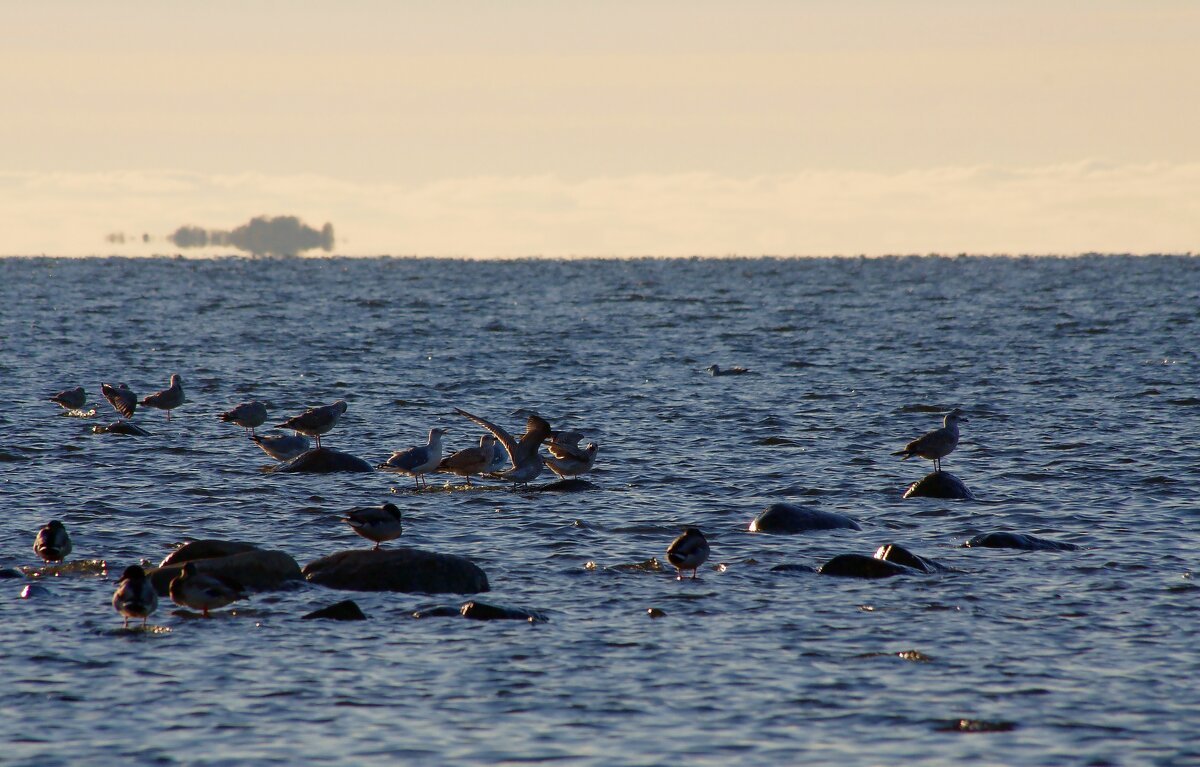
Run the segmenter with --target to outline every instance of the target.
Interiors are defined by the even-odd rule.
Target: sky
[[[173,254],[167,235],[182,225],[229,231],[256,216],[296,215],[316,228],[333,223],[339,254],[452,256],[835,255],[914,253],[1200,252],[1200,4],[1189,0],[1005,0],[789,0],[589,2],[538,0],[432,2],[219,0],[197,4],[143,0],[0,2],[6,6],[0,32],[0,255]]]

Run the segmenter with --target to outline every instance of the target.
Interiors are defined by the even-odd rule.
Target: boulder
[[[910,486],[903,495],[904,499],[918,497],[957,500],[975,500],[974,496],[964,483],[952,474],[944,471],[936,471],[927,475]]]
[[[913,574],[921,572],[912,568],[886,560],[857,554],[844,554],[836,556],[827,562],[818,569],[819,574],[848,577],[869,578],[883,578],[906,574]]]
[[[925,573],[948,572],[953,569],[934,561],[917,555],[897,544],[887,544],[878,548],[873,555],[875,559],[884,560],[905,566]]]
[[[841,514],[813,509],[786,503],[776,503],[766,507],[750,524],[748,529],[752,532],[779,533],[791,534],[820,530],[841,529],[861,530],[859,524],[849,517]]]
[[[262,550],[257,546],[250,543],[212,539],[206,539],[189,542],[179,547],[161,561],[159,566],[163,567],[173,564],[181,564],[195,560],[222,557],[254,550]]]
[[[298,565],[291,556],[282,551],[255,549],[225,556],[193,560],[201,573],[213,575],[234,581],[250,591],[277,590],[284,587],[290,582],[302,580],[303,576]],[[160,596],[169,596],[169,583],[182,569],[185,562],[177,562],[149,570],[145,573]]]
[[[771,572],[796,573],[815,573],[816,569],[808,565],[789,563],[783,563],[775,566],[771,568]]]
[[[301,618],[305,620],[316,619],[325,619],[343,621],[366,620],[367,617],[353,600],[345,600],[307,614]]]
[[[563,479],[543,485],[536,489],[542,492],[571,493],[597,489],[597,486],[589,481],[576,478]]]
[[[328,448],[321,447],[308,450],[293,458],[275,466],[271,470],[278,473],[322,473],[345,472],[370,472],[374,470],[370,464],[361,459],[346,453]]]
[[[461,617],[461,608],[457,605],[436,605],[429,607],[422,608],[413,612],[412,617],[417,619],[435,617]]]
[[[970,548],[978,547],[997,548],[1006,548],[1030,551],[1070,551],[1079,549],[1078,545],[1055,541],[1030,535],[1005,532],[993,532],[976,536],[964,543],[961,547]]]
[[[441,593],[476,593],[489,591],[487,576],[483,570],[466,558],[411,548],[394,548],[390,549],[358,549],[339,552],[314,561],[304,567],[303,574],[310,582],[336,589],[359,591],[392,591],[436,594]]]

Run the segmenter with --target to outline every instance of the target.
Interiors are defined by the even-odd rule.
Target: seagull
[[[708,559],[710,548],[706,538],[698,528],[692,527],[687,527],[682,535],[676,538],[669,546],[666,551],[668,561],[678,570],[677,579],[682,580],[684,570],[693,569],[692,579],[696,580],[698,567]]]
[[[79,410],[83,408],[86,403],[86,394],[83,386],[78,386],[74,388],[62,391],[49,398],[49,401],[56,403],[66,410]]]
[[[301,454],[310,448],[311,442],[306,436],[298,435],[251,435],[250,440],[271,457],[279,461],[289,460]]]
[[[720,376],[739,375],[747,373],[751,371],[747,368],[736,366],[726,369],[721,369],[717,363],[709,366],[706,370],[712,376]]]
[[[449,472],[466,478],[466,483],[469,488],[471,475],[482,473],[491,469],[495,450],[496,439],[491,433],[480,437],[479,446],[460,450],[441,460],[437,468],[438,472]]]
[[[131,418],[134,414],[138,401],[136,394],[131,390],[126,383],[121,383],[115,386],[107,383],[101,383],[101,389],[103,395],[120,415],[126,418]]]
[[[340,416],[346,412],[347,406],[345,400],[338,400],[330,405],[310,408],[303,413],[277,425],[277,428],[287,428],[316,439],[317,449],[321,447],[320,436],[333,428]]]
[[[141,618],[144,627],[149,616],[157,609],[158,597],[154,587],[146,577],[145,571],[138,565],[131,565],[124,570],[117,588],[112,596],[112,605],[124,618],[124,627],[128,628],[129,618]]]
[[[597,443],[589,442],[585,448],[581,449],[574,445],[568,445],[555,441],[548,443],[547,447],[552,457],[544,459],[545,465],[559,477],[564,479],[568,476],[574,477],[589,471],[593,468],[598,448]]]
[[[46,562],[61,562],[72,552],[72,543],[63,523],[58,520],[52,520],[39,531],[35,539],[33,546],[34,551]]]
[[[223,422],[232,423],[243,427],[253,436],[255,428],[266,422],[267,414],[266,405],[260,401],[242,402],[230,410],[221,414],[220,418]]]
[[[390,502],[377,507],[359,507],[349,510],[342,519],[360,536],[375,542],[374,550],[379,550],[381,542],[401,537],[403,531],[401,510]]]
[[[206,618],[210,609],[219,609],[239,599],[244,599],[248,596],[242,586],[233,580],[215,575],[201,574],[194,562],[187,562],[179,574],[170,581],[169,594],[172,601],[181,606],[200,610]]]
[[[442,436],[447,433],[447,429],[435,427],[429,430],[427,444],[423,446],[416,446],[400,451],[395,451],[385,463],[378,465],[380,469],[411,475],[419,488],[422,482],[428,484],[423,475],[436,469],[440,463],[442,450],[441,441]]]
[[[185,401],[185,396],[182,384],[182,378],[177,374],[172,374],[170,378],[170,384],[168,388],[146,396],[138,403],[144,406],[165,410],[168,422],[171,418],[170,411],[182,405]]]
[[[892,453],[892,455],[902,455],[904,460],[914,456],[934,461],[935,471],[941,471],[941,459],[953,451],[957,445],[960,438],[958,424],[968,422],[961,409],[955,408],[944,417],[943,427],[927,433],[908,443],[903,450]]]
[[[543,461],[539,453],[539,446],[553,434],[550,424],[539,416],[532,414],[527,419],[525,432],[518,440],[503,429],[480,417],[471,414],[458,408],[454,408],[457,413],[473,421],[493,434],[504,448],[513,466],[505,471],[495,473],[495,477],[519,484],[527,484],[541,473]]]

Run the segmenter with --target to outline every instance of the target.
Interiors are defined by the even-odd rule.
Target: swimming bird
[[[411,447],[405,450],[393,452],[385,463],[380,464],[378,468],[411,475],[418,487],[423,482],[427,485],[425,474],[436,469],[440,463],[442,451],[441,438],[448,430],[443,428],[436,427],[429,430],[427,445]]]
[[[310,408],[303,413],[277,425],[278,428],[284,428],[293,430],[300,434],[315,437],[318,450],[321,446],[321,435],[330,431],[336,424],[340,416],[346,412],[347,404],[343,399],[328,405]]]
[[[124,628],[128,627],[129,618],[141,618],[144,628],[149,617],[158,607],[158,597],[154,587],[146,577],[145,571],[138,565],[131,565],[125,569],[112,598],[112,605],[124,618]]]
[[[267,409],[265,403],[258,401],[242,402],[230,410],[223,413],[219,416],[223,422],[232,423],[244,427],[252,436],[255,432],[255,428],[263,424],[267,418]]]
[[[170,384],[168,388],[143,397],[139,404],[148,407],[165,410],[167,421],[172,420],[170,411],[184,404],[185,396],[182,384],[182,378],[177,374],[172,374],[170,378]]]
[[[536,414],[530,414],[527,419],[526,430],[518,440],[505,430],[480,417],[471,414],[459,408],[454,408],[457,413],[473,421],[493,434],[504,448],[510,459],[511,467],[505,471],[494,473],[495,477],[519,484],[526,484],[537,477],[542,471],[543,461],[539,453],[540,445],[553,434],[550,423]]]
[[[957,446],[959,439],[959,424],[968,422],[961,409],[955,408],[944,417],[943,427],[929,432],[909,442],[903,450],[897,451],[891,455],[902,455],[904,460],[914,456],[934,461],[935,471],[941,471],[941,459],[953,451]]]
[[[279,461],[287,461],[307,451],[311,446],[310,440],[301,434],[294,435],[251,435],[250,440],[271,457]]]
[[[249,598],[243,587],[231,579],[213,575],[200,573],[195,562],[187,562],[179,574],[172,579],[169,585],[169,594],[172,601],[181,606],[201,610],[204,617],[208,617],[209,610],[223,607],[237,600]]]
[[[576,445],[568,450],[562,444],[548,443],[548,449],[553,456],[544,459],[545,465],[560,478],[574,477],[587,472],[593,468],[599,445],[590,441],[585,448],[579,449]]]
[[[52,520],[38,532],[33,545],[34,551],[46,562],[61,562],[71,553],[73,546],[64,524],[58,520]]]
[[[705,369],[712,376],[724,376],[745,374],[751,371],[747,368],[736,366],[726,369],[721,369],[718,364],[714,364]]]
[[[79,410],[83,408],[86,403],[86,394],[83,386],[78,386],[74,388],[62,391],[49,398],[49,401],[54,402],[64,409],[69,410]]]
[[[678,570],[677,579],[683,580],[683,571],[693,569],[693,580],[697,578],[697,569],[709,558],[710,548],[707,540],[699,529],[694,527],[687,527],[682,535],[673,540],[666,551],[668,562]]]
[[[472,447],[460,450],[441,460],[437,467],[437,471],[452,473],[466,478],[466,483],[469,488],[471,475],[482,473],[491,469],[495,450],[496,439],[491,433],[480,437],[478,447]]]
[[[136,394],[130,389],[126,383],[121,383],[117,385],[102,383],[101,388],[103,396],[123,418],[131,418],[134,414],[138,401]]]
[[[391,502],[377,507],[359,507],[349,510],[342,519],[360,536],[375,542],[374,549],[379,549],[381,542],[398,538],[403,534],[401,510]]]

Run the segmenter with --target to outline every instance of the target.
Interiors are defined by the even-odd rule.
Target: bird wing
[[[459,408],[455,408],[456,413],[465,417],[489,431],[501,443],[509,457],[513,467],[517,467],[518,444],[511,434],[501,428],[482,418],[469,413]],[[527,431],[523,438],[528,435],[528,423]],[[537,416],[531,416],[531,421]]]

